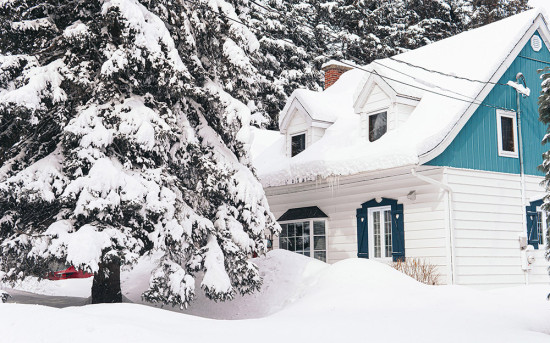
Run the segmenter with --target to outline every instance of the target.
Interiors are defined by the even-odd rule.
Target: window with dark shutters
[[[405,256],[404,218],[403,211],[403,205],[396,202],[398,200],[382,198],[380,202],[375,199],[369,201],[362,204],[361,208],[356,210],[357,228],[358,257],[363,258],[375,258],[375,252],[369,250],[369,230],[374,230],[369,225],[369,209],[375,209],[378,207],[390,207],[391,229],[391,234],[385,234],[389,241],[391,238],[391,250],[386,247],[386,251],[391,251],[391,256],[393,261],[403,260]]]
[[[542,200],[536,200],[538,201],[531,202],[529,206],[526,207],[526,229],[528,244],[533,246],[535,250],[539,248],[539,232],[537,224],[539,223],[539,212],[537,209],[543,204]]]

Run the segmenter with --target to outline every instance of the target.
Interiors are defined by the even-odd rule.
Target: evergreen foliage
[[[469,28],[476,28],[507,17],[511,15],[519,13],[529,8],[528,4],[529,0],[471,0],[471,20],[469,24]]]
[[[539,120],[546,125],[548,125],[547,132],[541,143],[546,144],[550,142],[550,67],[548,67],[540,71],[542,82],[542,89],[541,94],[539,97]],[[545,179],[543,183],[546,189],[546,194],[542,208],[550,214],[550,151],[548,151],[543,154],[543,163],[539,167],[540,170],[545,173]],[[547,230],[546,234],[547,234],[546,258],[550,261],[550,230]]]
[[[248,260],[249,255],[266,251],[264,230],[277,230],[278,226],[269,210],[263,189],[251,171],[247,150],[250,122],[265,120],[245,105],[257,96],[256,69],[251,61],[257,57],[259,42],[246,27],[214,14],[216,10],[236,19],[239,2],[189,2],[118,0],[102,1],[8,0],[0,2],[0,23],[3,33],[0,40],[0,153],[3,162],[0,171],[0,263],[3,280],[13,281],[32,275],[44,276],[52,264],[68,264],[96,274],[96,280],[105,280],[93,293],[104,293],[118,267],[131,267],[144,254],[160,250],[163,255],[151,280],[151,288],[143,295],[147,300],[187,307],[195,294],[195,275],[203,273],[201,288],[214,300],[229,300],[237,293],[249,293],[260,287],[261,279],[257,267]],[[118,301],[121,297],[116,292],[103,301]]]

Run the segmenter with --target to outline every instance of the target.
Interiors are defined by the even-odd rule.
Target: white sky
[[[550,13],[550,0],[530,0],[528,4],[534,7],[542,7],[546,9],[547,13]]]

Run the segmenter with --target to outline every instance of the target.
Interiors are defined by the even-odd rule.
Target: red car
[[[73,266],[70,266],[70,267],[64,270],[54,272],[49,274],[47,277],[50,280],[61,280],[65,279],[82,278],[86,278],[91,277],[94,275],[93,274],[78,270]]]

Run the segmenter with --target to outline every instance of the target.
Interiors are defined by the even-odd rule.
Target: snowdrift
[[[174,342],[178,341],[231,342],[257,339],[263,342],[298,341],[331,342],[348,340],[399,342],[550,342],[550,303],[546,300],[547,286],[519,287],[488,292],[457,286],[425,286],[381,263],[362,259],[350,259],[331,265],[282,250],[278,250],[254,261],[259,265],[264,281],[261,292],[245,297],[237,296],[233,302],[220,303],[210,302],[201,293],[190,309],[181,311],[167,307],[163,309],[135,304],[93,305],[62,308],[10,303],[0,305],[0,331],[3,342],[70,342],[77,336],[81,342],[96,342],[99,336],[103,342]],[[140,302],[140,293],[146,286],[153,261],[144,259],[133,271],[123,273],[123,293],[131,301]],[[28,289],[61,296],[64,288],[74,295],[89,295],[89,288],[80,280],[64,280],[26,285]],[[76,301],[83,298],[67,298],[65,305],[82,305]],[[61,335],[51,328],[60,327],[61,322],[63,331]],[[19,301],[17,291],[11,301]],[[28,330],[28,323],[32,323],[33,329]]]

